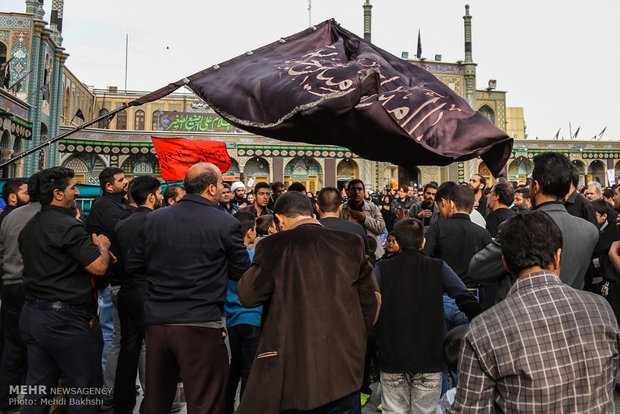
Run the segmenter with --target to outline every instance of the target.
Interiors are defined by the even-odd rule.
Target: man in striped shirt
[[[565,412],[598,413],[614,412],[613,391],[614,381],[618,369],[620,332],[613,311],[603,297],[575,289],[563,283],[558,276],[562,243],[562,234],[559,228],[545,212],[535,211],[517,214],[504,223],[501,231],[508,236],[503,239],[501,247],[505,266],[517,279],[506,299],[473,320],[464,339],[459,362],[458,385],[452,412],[463,413],[517,412],[524,413]]]

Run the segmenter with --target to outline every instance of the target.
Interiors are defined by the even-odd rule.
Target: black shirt
[[[502,223],[516,213],[508,208],[499,208],[490,212],[486,219],[486,227],[490,234],[492,238],[496,238],[498,234],[500,225]]]
[[[472,222],[468,214],[460,213],[456,213],[446,220],[441,220],[431,225],[425,236],[426,240],[426,244],[423,250],[428,256],[443,259],[463,281],[467,285],[472,286],[471,282],[467,277],[467,273],[470,261],[475,254],[492,241],[489,232],[485,229]]]
[[[598,228],[598,222],[596,216],[595,210],[590,200],[589,200],[584,196],[580,194],[576,189],[566,200],[564,203],[567,212],[574,216],[582,218],[591,222]]]
[[[52,301],[60,301],[77,305],[87,305],[93,300],[92,291],[91,276],[84,268],[100,257],[100,250],[93,244],[91,236],[84,228],[83,224],[75,218],[75,210],[49,205],[45,205],[26,225],[20,234],[18,239],[20,251],[23,257],[24,265],[23,279],[26,296],[39,300]]]
[[[146,293],[146,281],[144,273],[140,272],[135,272],[131,273],[124,270],[124,266],[130,249],[139,232],[143,226],[148,214],[153,211],[147,207],[138,207],[134,214],[121,222],[117,227],[114,234],[114,243],[116,246],[118,264],[122,270],[120,272],[121,289],[118,295],[122,295],[133,300],[143,301]]]
[[[322,219],[319,221],[324,227],[333,229],[346,231],[354,233],[359,235],[362,239],[364,243],[365,252],[369,257],[372,263],[374,263],[375,259],[374,251],[371,250],[369,246],[367,234],[364,228],[361,224],[352,222],[342,219],[334,217],[328,217]]]

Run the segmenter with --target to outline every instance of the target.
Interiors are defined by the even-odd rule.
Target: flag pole
[[[123,105],[106,114],[99,117],[88,122],[84,123],[73,129],[51,139],[25,151],[19,154],[14,157],[0,163],[0,168],[4,167],[33,153],[51,144],[77,132],[87,127],[107,118],[112,118],[115,114],[124,110],[130,106],[126,103],[123,103]]]

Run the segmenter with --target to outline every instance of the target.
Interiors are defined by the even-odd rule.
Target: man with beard
[[[478,207],[476,209],[485,219],[487,215],[487,210],[488,200],[484,194],[484,190],[486,187],[486,179],[482,176],[478,174],[474,174],[471,178],[469,182],[469,186],[474,190],[475,196],[475,200],[478,204]]]
[[[347,191],[348,200],[343,206],[340,216],[343,219],[359,223],[364,227],[369,238],[373,238],[377,242],[377,246],[375,250],[375,256],[378,260],[383,254],[383,250],[376,236],[382,234],[386,229],[384,220],[378,208],[375,204],[368,202],[364,200],[365,188],[363,181],[358,179],[350,180]]]
[[[436,222],[440,219],[440,213],[438,205],[435,201],[435,197],[437,193],[438,185],[432,182],[425,185],[423,193],[424,200],[420,202],[413,204],[409,212],[409,216],[412,217],[417,218],[423,222],[425,232],[427,231],[430,225]]]
[[[128,186],[128,182],[120,168],[116,167],[107,167],[98,175],[102,192],[102,196],[95,200],[86,221],[86,228],[89,234],[102,234],[111,240],[116,224],[131,215],[132,210],[128,208],[128,204],[125,198]],[[120,326],[114,303],[116,302],[116,296],[120,287],[119,270],[117,266],[112,265],[108,270],[106,277],[96,279],[95,285],[98,291],[100,310],[99,314],[104,338],[103,362],[104,366],[104,385],[112,390],[116,369],[116,363],[120,346]],[[112,396],[104,396],[104,407],[112,406]],[[113,254],[116,246],[112,246]]]
[[[114,409],[115,413],[132,413],[135,403],[135,390],[136,372],[144,338],[144,300],[146,293],[146,282],[144,274],[138,273],[129,273],[122,270],[121,275],[121,286],[118,296],[118,314],[122,333],[116,373],[114,384]],[[119,267],[123,269],[131,246],[141,229],[148,214],[162,206],[163,198],[160,182],[153,176],[141,176],[134,179],[131,191],[132,198],[138,206],[136,212],[119,224],[114,234],[114,242],[118,256]]]
[[[245,199],[246,189],[244,183],[240,181],[234,182],[231,186],[231,193],[233,194],[232,203],[236,205],[240,208],[248,206],[248,202],[246,198]]]
[[[249,206],[239,209],[239,211],[245,211],[253,213],[257,217],[268,214],[272,214],[272,210],[270,210],[267,206],[269,200],[270,192],[269,185],[264,182],[259,182],[254,186],[255,196],[255,200],[253,204]]]
[[[518,188],[515,192],[513,203],[513,211],[522,211],[531,209],[532,205],[531,204],[530,193],[529,188]]]
[[[186,174],[184,184],[187,194],[175,205],[149,213],[128,255],[125,270],[130,274],[144,274],[148,284],[144,307],[147,352],[146,365],[146,388],[144,413],[153,414],[168,414],[175,396],[179,374],[184,381],[187,412],[221,413],[224,409],[228,369],[228,355],[224,339],[223,309],[228,279],[238,281],[251,264],[243,242],[240,223],[232,216],[216,208],[223,186],[220,169],[209,163],[200,163],[191,167]]]
[[[26,181],[21,179],[9,179],[4,185],[2,192],[2,197],[6,204],[6,206],[0,215],[0,225],[8,214],[16,208],[24,205],[28,203],[30,199],[28,192],[28,186]]]

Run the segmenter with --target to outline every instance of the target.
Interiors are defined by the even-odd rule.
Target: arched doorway
[[[263,182],[270,183],[270,177],[269,164],[267,160],[261,157],[254,157],[245,162],[244,168],[244,181],[246,185],[251,177],[253,180],[253,184],[259,182]]]
[[[488,167],[484,162],[481,162],[478,167],[478,171],[477,174],[485,178],[486,182],[486,186],[485,189],[488,188],[492,187],[493,183],[493,176]]]
[[[579,180],[578,187],[584,186],[586,183],[586,178],[587,180],[586,173],[586,168],[584,163],[580,160],[573,160],[572,163],[577,169],[579,173]]]
[[[495,124],[495,113],[492,108],[491,108],[487,105],[483,105],[479,110],[480,114],[481,113],[494,124]]]
[[[594,160],[596,161],[591,162],[588,168],[588,182],[599,182],[604,187],[606,182],[605,175],[605,167],[602,161],[598,160]]]
[[[227,172],[223,174],[223,180],[228,182],[232,182],[239,181],[240,179],[240,170],[238,162],[235,159],[231,158],[231,165]]]
[[[72,169],[74,172],[74,180],[78,183],[82,184],[86,183],[86,177],[89,172],[89,168],[85,162],[76,156],[73,156],[63,163],[63,167]]]
[[[146,154],[142,154],[132,155],[125,160],[122,165],[121,168],[127,179],[130,179],[134,177],[146,175],[159,175],[161,174],[157,157],[153,154],[148,153]]]
[[[512,180],[525,182],[527,178],[531,175],[533,168],[532,161],[531,161],[525,157],[518,157],[517,159],[513,160],[510,164],[508,168],[508,176],[509,180]]]
[[[23,175],[21,170],[22,160],[17,160],[10,165],[10,176],[14,177],[18,177]],[[22,152],[22,138],[16,136],[13,145],[13,150],[12,157]]]
[[[420,188],[423,184],[421,182],[421,172],[419,168],[414,166],[410,166],[404,167],[398,166],[398,187],[409,186],[416,188]]]
[[[284,183],[287,188],[294,182],[299,182],[303,184],[308,192],[316,193],[323,185],[323,170],[320,164],[315,159],[303,156],[305,157],[295,157],[288,162],[284,170]]]
[[[359,169],[357,163],[350,159],[343,159],[338,163],[337,168],[337,187],[341,190],[345,183],[353,179],[358,178],[358,173]]]

